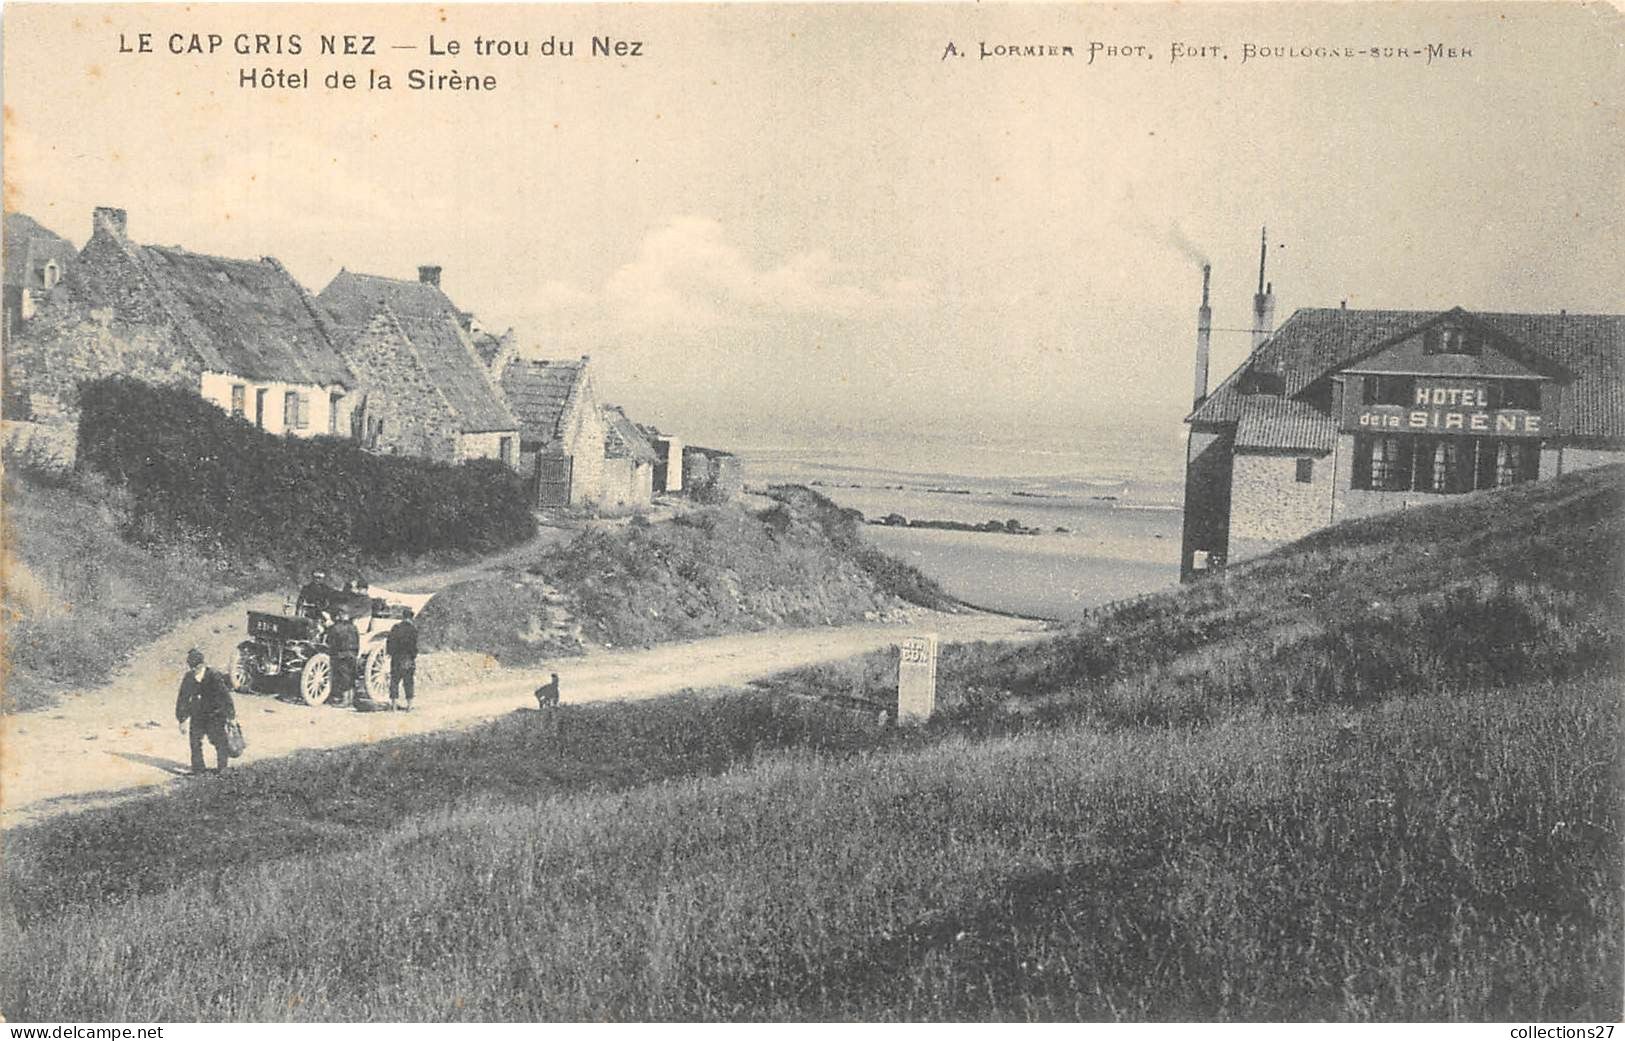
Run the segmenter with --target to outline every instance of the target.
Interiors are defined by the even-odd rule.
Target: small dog
[[[558,706],[560,698],[559,677],[557,673],[552,673],[550,682],[539,687],[534,691],[539,710],[543,710]]]

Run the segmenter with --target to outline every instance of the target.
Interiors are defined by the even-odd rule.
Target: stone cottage
[[[356,375],[359,387],[356,432],[364,446],[379,452],[416,455],[448,462],[487,457],[517,467],[521,424],[508,407],[477,351],[466,313],[458,310],[440,288],[440,268],[425,266],[416,282],[341,271],[317,297],[331,319],[340,352]]]
[[[742,461],[734,454],[721,450],[697,446],[684,446],[682,450],[682,483],[689,496],[697,501],[713,503],[730,500],[742,495],[744,487],[744,473]]]
[[[5,335],[9,337],[20,329],[22,324],[32,318],[60,283],[74,260],[77,251],[68,240],[45,228],[32,218],[22,213],[5,213],[4,218],[3,243],[0,248],[4,255],[4,291],[3,306]]]
[[[603,505],[612,507],[648,508],[652,503],[655,467],[658,455],[639,429],[619,406],[604,405],[602,409],[606,428]]]
[[[500,387],[521,425],[521,469],[534,475],[537,505],[548,507],[580,507],[603,503],[607,428],[596,394],[588,355],[571,361],[510,358],[500,373]]]
[[[136,243],[128,236],[125,210],[101,207],[94,210],[91,237],[35,314],[7,345],[8,392],[34,417],[49,418],[71,412],[81,380],[123,373],[150,382],[190,386],[225,410],[272,433],[298,436],[349,435],[354,376],[335,347],[329,323],[314,297],[274,259],[237,260]]]

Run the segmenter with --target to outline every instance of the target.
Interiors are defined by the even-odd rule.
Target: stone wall
[[[633,459],[622,458],[606,458],[603,463],[603,491],[599,504],[606,509],[621,509],[631,504],[632,477],[634,466]]]
[[[1283,543],[1294,540],[1330,523],[1333,505],[1334,469],[1330,455],[1308,455],[1236,451],[1232,464],[1231,514],[1229,532],[1231,540]],[[1297,480],[1299,459],[1309,459],[1310,479],[1306,484]]]
[[[721,451],[693,446],[683,447],[682,481],[686,491],[695,500],[705,502],[722,502],[739,496],[743,492],[744,474],[742,461],[737,457]]]
[[[561,447],[564,454],[572,457],[570,506],[599,505],[605,500],[605,441],[607,429],[590,374],[584,373],[580,378],[566,414],[561,421],[562,434]]]
[[[340,333],[341,352],[363,388],[362,445],[380,453],[414,455],[448,463],[459,459],[460,434],[453,414],[421,368],[412,361],[410,350],[400,333],[387,320],[377,319],[364,330],[351,329]]]
[[[461,461],[485,458],[502,461],[502,440],[506,437],[509,441],[509,465],[517,469],[520,464],[518,448],[519,442],[519,433],[517,429],[509,431],[466,433],[457,436],[456,460]]]

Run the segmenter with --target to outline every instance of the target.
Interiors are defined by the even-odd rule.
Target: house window
[[[1478,331],[1455,326],[1437,326],[1427,330],[1424,334],[1423,347],[1424,354],[1433,355],[1445,354],[1454,355],[1478,355],[1482,353],[1483,337]]]
[[[1295,479],[1297,483],[1312,483],[1313,479],[1314,461],[1312,457],[1300,457],[1296,461]]]
[[[501,462],[506,465],[513,466],[513,437],[504,436],[499,439],[499,457]]]
[[[230,403],[230,410],[232,415],[236,417],[244,417],[246,413],[246,386],[242,384],[235,384],[231,386]]]
[[[339,431],[339,423],[340,407],[343,396],[341,392],[331,392],[330,397],[330,405],[328,431],[330,435],[337,435]]]
[[[45,290],[51,290],[60,280],[60,270],[55,260],[46,262],[42,274],[42,285]]]
[[[265,425],[265,418],[267,399],[267,388],[256,388],[255,413],[254,421],[256,426],[263,429]]]
[[[286,391],[284,397],[284,429],[301,429],[309,426],[309,402],[308,395],[295,391]]]

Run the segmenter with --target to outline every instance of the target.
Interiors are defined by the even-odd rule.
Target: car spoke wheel
[[[235,649],[229,664],[229,677],[234,690],[249,691],[260,674],[259,661],[254,648],[250,645],[241,645]]]
[[[389,655],[380,649],[368,655],[362,664],[363,688],[369,697],[376,701],[383,701],[389,697],[390,669]]]
[[[326,703],[333,694],[332,662],[326,653],[318,653],[311,656],[306,662],[299,679],[301,699],[307,704],[318,705]]]

